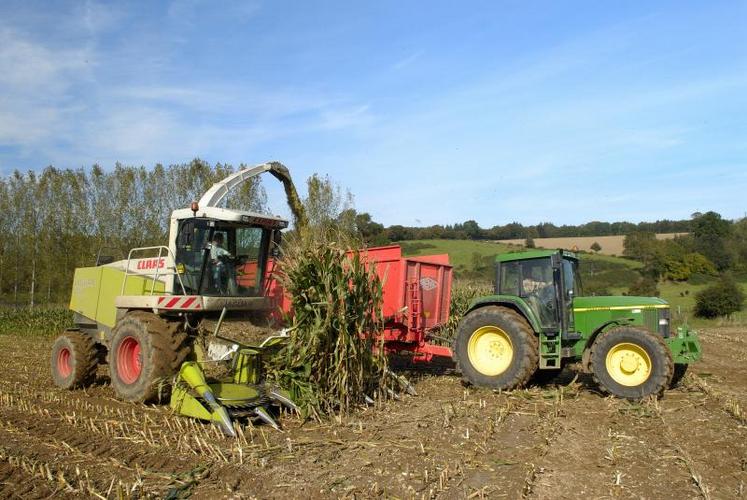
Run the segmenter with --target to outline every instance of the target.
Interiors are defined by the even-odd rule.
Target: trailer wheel
[[[186,333],[179,329],[180,323],[168,322],[154,314],[142,311],[131,311],[119,321],[114,330],[109,351],[109,368],[112,386],[120,397],[128,401],[141,402],[161,401],[168,398],[170,393],[170,382],[189,352]]]
[[[638,400],[651,395],[659,395],[668,387],[673,374],[673,362],[671,354],[661,337],[646,330],[627,326],[612,329],[598,337],[591,348],[591,360],[592,374],[595,381],[603,391],[618,397],[630,400]]]
[[[459,324],[454,345],[454,354],[457,365],[465,381],[473,385],[508,390],[525,385],[536,370],[538,362],[538,340],[531,328],[524,318],[511,309],[498,306],[485,306],[468,313]]]
[[[51,353],[51,370],[54,383],[64,389],[73,389],[87,386],[94,380],[98,362],[98,354],[95,343],[90,336],[75,330],[67,330],[54,341]]]

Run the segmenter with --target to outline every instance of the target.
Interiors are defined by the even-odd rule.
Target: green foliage
[[[715,266],[719,271],[723,271],[732,267],[734,258],[733,254],[728,250],[727,241],[732,232],[731,222],[723,219],[718,213],[710,211],[704,214],[696,216],[691,223],[691,232],[694,243],[695,250],[706,256]]]
[[[367,333],[380,331],[382,326],[382,284],[375,272],[367,267],[358,253],[348,254],[346,245],[333,242],[339,239],[336,234],[317,232],[304,235],[286,243],[284,257],[280,264],[281,281],[291,299],[294,315],[291,320],[290,339],[275,361],[270,373],[283,386],[294,394],[306,413],[317,418],[335,412],[346,413],[362,402],[365,395],[386,394],[386,380],[387,360],[381,348],[374,349],[375,340]]]
[[[458,324],[463,316],[467,311],[473,300],[479,297],[492,294],[494,289],[490,284],[466,280],[455,280],[452,285],[450,307],[449,319],[447,323],[441,326],[438,337],[450,340],[454,338]]]
[[[352,208],[353,204],[352,194],[348,191],[344,191],[327,176],[322,177],[318,174],[314,174],[307,179],[307,194],[303,201],[309,225],[322,231],[334,230],[343,232],[349,235],[355,234],[355,212]]]
[[[67,328],[72,327],[73,323],[72,318],[72,312],[63,307],[57,307],[41,308],[37,307],[32,309],[24,308],[12,309],[14,308],[0,308],[0,334],[51,336],[58,335]]]
[[[454,239],[501,240],[518,239],[524,239],[529,235],[533,238],[594,236],[622,235],[637,231],[657,233],[685,233],[689,231],[690,221],[686,220],[673,221],[669,220],[661,220],[654,222],[643,222],[636,224],[628,222],[617,222],[613,223],[594,221],[585,224],[557,226],[549,222],[526,226],[517,222],[513,222],[503,225],[497,225],[490,228],[481,228],[473,219],[460,224],[448,225],[436,225],[425,227],[408,227],[400,225],[391,226],[385,230],[388,239],[394,241],[431,239],[435,238]]]
[[[640,274],[629,266],[629,264],[621,259],[613,260],[608,260],[592,255],[582,255],[580,266],[581,279],[583,287],[583,295],[594,296],[612,295],[612,288],[626,288],[631,286],[640,278]]]
[[[745,295],[743,291],[731,277],[727,275],[723,275],[717,282],[701,291],[696,294],[694,312],[695,316],[703,318],[714,318],[722,316],[727,316],[742,309],[745,299]]]
[[[15,172],[6,179],[0,179],[0,208],[4,216],[0,222],[0,230],[5,237],[0,240],[0,300],[15,304],[58,303],[68,301],[74,268],[94,264],[97,251],[105,246],[108,254],[118,259],[126,257],[128,250],[134,247],[166,244],[170,213],[177,208],[184,208],[197,199],[215,182],[236,171],[232,166],[223,164],[210,165],[196,158],[192,162],[165,167],[157,164],[153,169],[117,165],[109,172],[96,165],[88,170],[46,168],[40,174]],[[244,184],[224,202],[226,206],[261,211],[266,208],[266,196],[261,181],[257,178]]]
[[[644,276],[635,282],[628,290],[627,294],[631,296],[652,297],[661,295],[658,287],[658,282],[653,278],[649,276]]]
[[[643,232],[638,231],[627,234],[623,242],[623,255],[646,263],[652,259],[655,252],[656,244],[656,235],[652,232]]]
[[[413,242],[403,242],[399,243],[402,251],[404,255],[415,255],[422,252],[420,251],[434,249],[437,247],[431,243],[415,241]]]
[[[534,240],[531,236],[528,236],[525,238],[524,245],[527,248],[536,248],[536,246]]]

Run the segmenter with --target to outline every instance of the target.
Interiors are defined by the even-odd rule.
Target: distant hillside
[[[542,248],[561,248],[571,250],[577,250],[592,251],[591,247],[595,241],[601,246],[600,254],[615,256],[621,256],[623,252],[623,241],[626,236],[621,235],[617,236],[597,236],[575,237],[549,238],[534,238],[535,247]],[[687,234],[688,233],[660,233],[655,236],[661,240],[674,238],[675,236]],[[525,239],[513,239],[509,240],[500,240],[496,243],[504,244],[524,245]]]

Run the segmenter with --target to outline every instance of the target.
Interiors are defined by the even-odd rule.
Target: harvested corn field
[[[116,399],[102,367],[96,383],[86,390],[64,391],[53,386],[48,371],[48,352],[52,339],[0,335],[3,362],[0,366],[0,497],[38,498],[51,496],[116,497],[132,495],[208,498],[229,497],[289,498],[323,496],[345,497],[458,498],[566,498],[589,497],[700,498],[741,498],[747,493],[747,330],[732,328],[711,328],[702,333],[705,357],[686,377],[682,387],[667,392],[662,400],[641,404],[600,396],[590,379],[566,370],[556,386],[537,387],[501,394],[486,390],[465,389],[451,369],[407,370],[419,394],[358,411],[338,422],[302,424],[296,417],[283,417],[284,433],[265,427],[246,428],[238,440],[224,437],[215,426],[172,415],[168,408],[126,403]]]

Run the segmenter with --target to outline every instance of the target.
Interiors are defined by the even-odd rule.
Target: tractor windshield
[[[543,328],[554,329],[558,328],[557,303],[554,283],[552,263],[550,257],[505,262],[501,264],[498,293],[504,295],[512,295],[522,297],[532,309]]]
[[[237,223],[204,219],[191,219],[181,222],[177,244],[176,260],[187,293],[214,296],[256,296],[261,295],[269,239],[271,231],[267,228]]]

